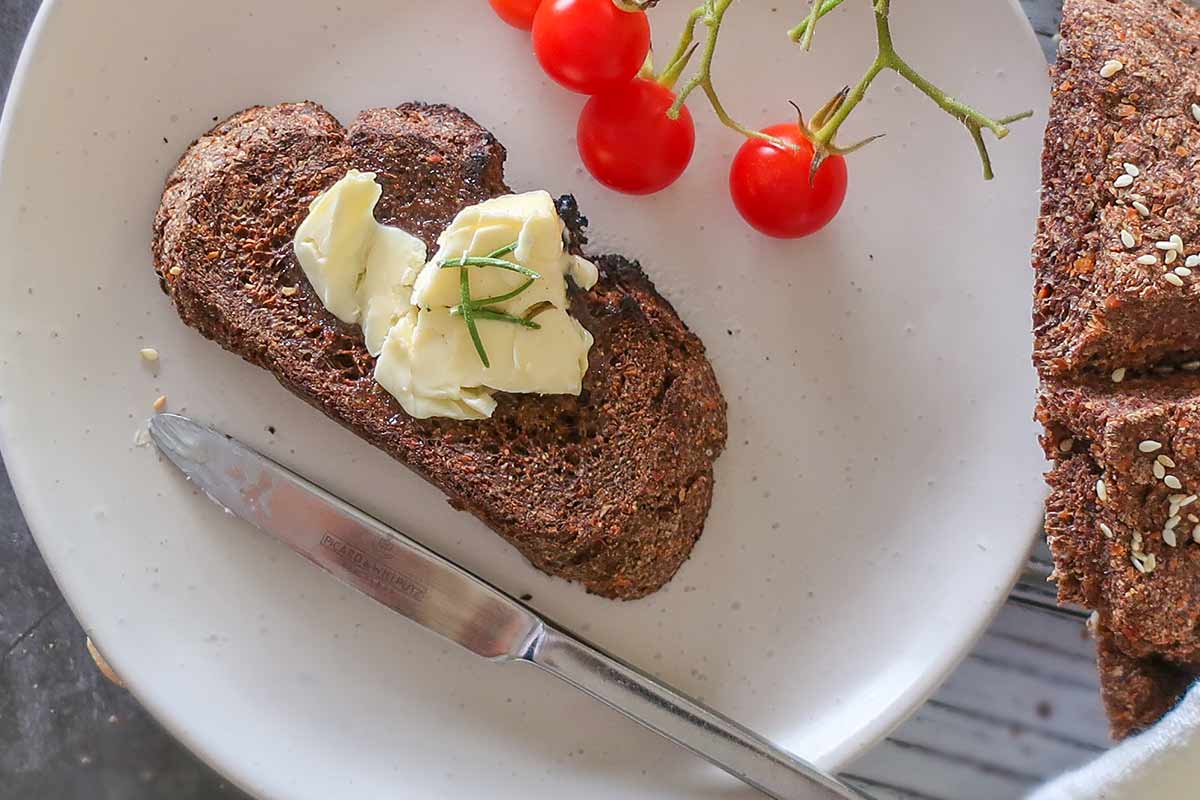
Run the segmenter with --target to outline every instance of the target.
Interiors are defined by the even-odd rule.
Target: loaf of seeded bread
[[[1094,609],[1104,699],[1115,736],[1122,737],[1149,725],[1170,708],[1200,666],[1200,398],[1200,256],[1200,185],[1196,161],[1200,154],[1200,14],[1177,0],[1066,0],[1043,159],[1043,206],[1035,248],[1034,359],[1042,380],[1037,415],[1045,429],[1043,444],[1052,466],[1045,528],[1055,560],[1060,600]]]
[[[510,191],[503,180],[504,148],[489,132],[456,108],[416,103],[362,112],[347,129],[315,102],[249,108],[220,123],[189,147],[168,180],[154,224],[153,253],[157,275],[183,321],[236,354],[272,372],[285,387],[422,475],[445,493],[452,505],[475,514],[521,551],[538,568],[607,597],[631,600],[661,588],[687,559],[702,530],[713,494],[713,462],[726,443],[726,405],[703,346],[635,263],[618,256],[599,256],[600,282],[592,291],[572,294],[572,312],[595,338],[581,396],[498,395],[499,407],[489,421],[414,420],[372,379],[374,364],[357,326],[345,325],[324,309],[292,254],[292,237],[313,198],[354,168],[375,173],[384,190],[375,216],[419,236],[433,253],[437,235],[463,207]],[[576,250],[585,244],[583,219],[568,196],[559,205]]]

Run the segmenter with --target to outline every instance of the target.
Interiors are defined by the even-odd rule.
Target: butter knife
[[[779,747],[728,718],[555,625],[509,595],[227,435],[180,415],[161,413],[150,419],[149,432],[160,451],[217,504],[271,535],[335,577],[401,615],[489,660],[531,664],[552,674],[777,800],[870,800],[869,796]]]

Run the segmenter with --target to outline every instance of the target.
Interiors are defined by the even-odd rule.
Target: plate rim
[[[813,759],[822,768],[838,771],[879,743],[920,709],[963,661],[1002,608],[1027,559],[1029,550],[1040,530],[1041,508],[1030,509],[1030,524],[1024,547],[1017,553],[1015,548],[1005,582],[999,583],[986,604],[982,605],[973,628],[952,648],[948,648],[934,668],[926,670],[847,739]],[[191,730],[185,719],[186,714],[144,695],[137,679],[131,679],[125,688],[176,741],[221,776],[252,796],[265,796],[265,787],[254,783],[256,771],[247,764],[238,767],[220,760]],[[26,101],[26,77],[34,60],[43,54],[42,40],[48,19],[61,8],[60,0],[43,0],[27,33],[14,70],[0,120],[0,192],[4,191],[12,130]],[[5,467],[19,507],[40,555],[47,528],[40,507],[33,500],[37,491],[33,475],[20,458],[5,458]],[[43,558],[63,598],[89,639],[88,611],[77,599],[73,588],[61,579],[59,564]],[[1024,23],[1023,46],[1044,62],[1044,54],[1019,0],[1004,0],[1008,8]],[[11,454],[8,415],[0,409],[0,453]],[[120,666],[126,659],[120,654],[104,654],[124,679]]]

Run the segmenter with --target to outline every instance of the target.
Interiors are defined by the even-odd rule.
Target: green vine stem
[[[892,70],[909,82],[966,128],[975,144],[983,167],[984,178],[990,180],[994,174],[983,132],[988,131],[998,139],[1006,138],[1012,123],[1033,116],[1031,111],[995,119],[950,96],[921,75],[895,51],[889,24],[890,0],[871,0],[875,17],[877,56],[861,80],[832,99],[805,129],[816,150],[813,166],[814,174],[823,159],[831,154],[847,154],[879,137],[872,137],[849,147],[840,147],[834,140],[843,123],[863,99],[875,78],[885,70]],[[684,84],[668,112],[669,117],[676,119],[690,94],[698,88],[703,91],[721,122],[744,136],[764,139],[780,147],[795,149],[794,145],[750,128],[731,118],[718,97],[712,78],[712,64],[723,19],[734,0],[706,0],[689,14],[676,50],[659,80],[671,88],[684,70],[697,47],[695,40],[697,24],[704,23],[707,31],[697,70]],[[788,36],[807,50],[811,45],[817,21],[843,4],[845,0],[812,0],[812,6],[802,22],[787,32]],[[652,7],[653,2],[643,0],[637,7]]]
[[[736,121],[728,114],[720,100],[712,81],[711,70],[721,25],[725,14],[735,0],[707,0],[690,13],[675,53],[664,74],[678,73],[676,66],[691,56],[697,23],[702,22],[708,29],[698,69],[677,94],[676,100],[667,113],[671,119],[678,119],[681,109],[690,94],[698,88],[702,89],[719,120],[725,125],[746,137],[761,138],[781,147],[792,149],[794,145],[746,126]]]
[[[982,163],[984,179],[991,180],[994,176],[991,160],[982,133],[986,128],[999,140],[1009,135],[1009,124],[1032,116],[1032,110],[998,119],[990,118],[966,104],[951,97],[922,76],[896,52],[891,35],[889,20],[890,0],[873,0],[878,51],[876,58],[863,77],[810,135],[820,159],[829,153],[847,152],[835,144],[834,139],[843,122],[862,100],[874,79],[885,69],[893,70],[914,86],[941,108],[966,127],[976,145]],[[826,0],[826,5],[838,5],[843,0]]]
[[[810,50],[816,21],[841,5],[845,0],[825,0],[821,2],[814,0],[808,17],[794,28],[788,31],[789,38],[795,42],[800,42],[804,50]]]

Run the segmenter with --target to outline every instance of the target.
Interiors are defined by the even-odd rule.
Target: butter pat
[[[549,194],[543,191],[499,197],[462,210],[438,239],[438,253],[426,264],[424,243],[404,231],[377,223],[373,213],[382,191],[372,174],[353,170],[315,200],[294,238],[294,250],[304,272],[327,309],[344,322],[361,325],[369,352],[377,357],[375,379],[415,418],[486,419],[496,407],[493,391],[547,394],[580,394],[592,337],[568,312],[566,277],[588,290],[599,278],[594,264],[564,251],[564,225]],[[510,298],[486,305],[488,311],[523,318],[530,313],[537,329],[494,318],[474,320],[488,362],[485,366],[462,315],[453,311],[462,302],[461,272],[466,269],[473,301],[514,293],[528,282],[528,286]],[[451,259],[492,254],[515,243],[515,248],[501,258],[538,273],[537,279],[495,266],[443,266]]]
[[[565,252],[563,239],[564,227],[548,192],[537,191],[494,198],[462,210],[438,239],[438,251],[416,278],[411,299],[418,312],[407,323],[391,329],[378,363],[375,378],[415,416],[444,416],[465,419],[489,417],[495,408],[492,391],[547,394],[580,394],[593,338],[568,312],[566,278],[569,274],[581,288],[591,289],[598,277],[594,264]],[[521,318],[536,306],[541,310],[532,318],[541,327],[533,329],[504,321],[480,319],[475,322],[489,363],[484,365],[463,318],[450,310],[461,303],[461,267],[443,266],[448,260],[491,254],[514,243],[517,247],[503,258],[538,273],[539,277],[515,297],[487,306],[491,310]],[[528,282],[526,275],[495,267],[467,267],[472,299],[508,295]]]
[[[378,356],[390,327],[410,308],[411,287],[426,258],[426,250],[422,241],[400,229],[379,224],[374,217],[374,209],[382,193],[373,173],[350,170],[347,175],[313,201],[294,238],[294,252],[306,276],[327,309],[343,322],[362,325],[369,353]]]

